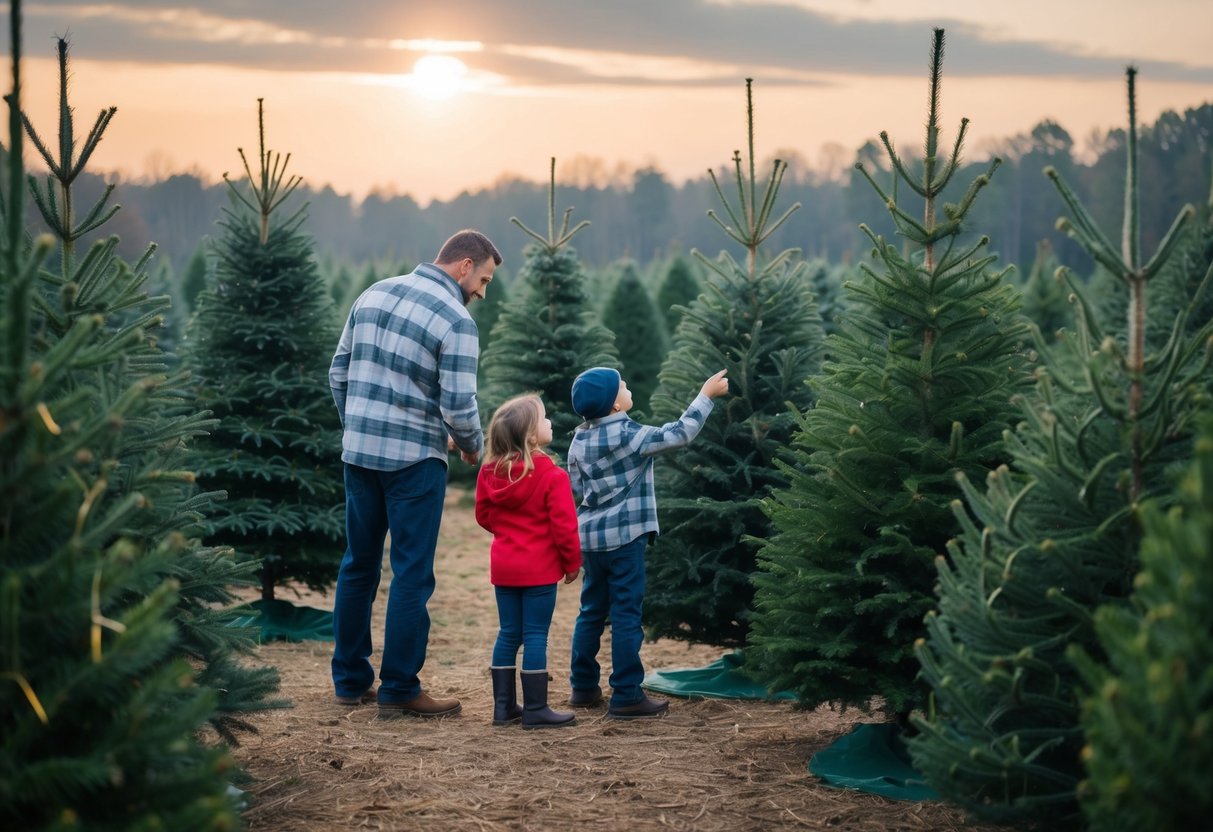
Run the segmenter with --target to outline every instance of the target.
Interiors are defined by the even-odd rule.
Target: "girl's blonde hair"
[[[490,421],[487,433],[487,449],[485,464],[494,464],[494,473],[500,476],[503,466],[508,473],[515,461],[521,460],[524,466],[520,476],[525,476],[534,468],[533,455],[540,452],[534,440],[537,435],[542,412],[541,398],[535,394],[525,394],[508,400],[498,407]]]

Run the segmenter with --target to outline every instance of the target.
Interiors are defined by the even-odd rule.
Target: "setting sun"
[[[461,88],[462,82],[467,72],[467,67],[462,61],[449,55],[434,54],[421,57],[414,66],[411,78],[411,86],[420,94],[431,99],[449,99]]]

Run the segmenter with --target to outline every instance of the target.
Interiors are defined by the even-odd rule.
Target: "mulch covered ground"
[[[877,718],[854,711],[800,711],[785,703],[674,699],[666,719],[623,722],[605,719],[605,707],[580,710],[574,727],[542,730],[491,726],[491,691],[487,667],[496,629],[496,612],[487,573],[489,536],[476,525],[464,494],[450,493],[437,560],[438,586],[429,606],[433,623],[423,683],[434,696],[460,698],[464,707],[460,716],[442,720],[379,720],[374,705],[348,709],[335,704],[329,676],[329,643],[268,643],[256,658],[280,668],[283,692],[295,706],[255,718],[260,733],[246,738],[234,754],[252,778],[247,824],[251,830],[318,830],[343,829],[426,830],[720,830],[819,829],[891,831],[982,829],[966,823],[959,809],[939,803],[899,802],[868,794],[825,787],[806,770],[809,758],[859,723]],[[552,706],[561,709],[567,696],[568,651],[580,583],[561,587],[549,645]],[[643,647],[646,668],[700,667],[720,657],[721,649],[662,640]],[[293,602],[331,610],[331,597],[303,594]],[[376,604],[375,641],[382,640],[383,598]],[[603,641],[604,676],[609,672],[609,641]]]

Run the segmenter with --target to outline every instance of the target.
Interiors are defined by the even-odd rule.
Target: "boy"
[[[570,704],[576,707],[593,706],[602,700],[597,652],[608,616],[612,627],[612,671],[609,681],[612,691],[607,716],[620,719],[657,718],[668,710],[668,701],[650,699],[640,688],[644,673],[639,654],[642,641],[641,612],[645,585],[644,550],[647,540],[658,532],[652,468],[656,454],[688,445],[701,429],[713,407],[713,400],[729,392],[724,369],[709,378],[679,420],[659,427],[642,426],[625,415],[633,403],[631,392],[614,369],[596,367],[579,374],[572,387],[572,408],[586,421],[576,429],[568,454],[567,466],[574,495],[579,501],[578,518],[584,568],[581,604],[572,639]]]

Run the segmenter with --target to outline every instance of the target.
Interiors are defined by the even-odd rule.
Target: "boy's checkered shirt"
[[[712,399],[700,393],[677,421],[659,427],[643,426],[620,412],[586,422],[575,431],[568,454],[567,466],[574,495],[578,502],[579,529],[583,551],[603,551],[619,548],[650,532],[659,532],[653,476],[654,455],[688,445],[702,428],[713,407]]]
[[[393,471],[427,458],[448,459],[447,432],[462,451],[478,452],[484,447],[476,397],[476,379],[479,348],[478,331],[463,302],[462,291],[456,282],[439,268],[429,263],[418,266],[413,273],[376,282],[357,299],[347,321],[329,371],[329,383],[344,427],[342,460],[372,470]]]

